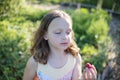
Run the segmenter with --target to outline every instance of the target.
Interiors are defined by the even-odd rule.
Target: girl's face
[[[48,43],[51,49],[52,48],[62,50],[63,50],[67,49],[70,44],[71,37],[72,27],[70,24],[70,21],[66,20],[63,18],[55,18],[50,24],[48,28],[48,32],[46,33],[45,37],[48,41]]]

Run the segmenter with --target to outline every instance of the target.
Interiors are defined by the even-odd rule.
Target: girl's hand
[[[87,63],[83,73],[83,76],[84,80],[97,80],[97,72],[95,67],[93,67],[95,66],[90,64],[90,63]]]

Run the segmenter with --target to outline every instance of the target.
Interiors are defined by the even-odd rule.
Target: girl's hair
[[[31,53],[32,53],[35,60],[43,64],[46,64],[47,62],[47,60],[49,55],[50,49],[48,43],[48,41],[44,39],[44,35],[45,35],[48,29],[49,25],[53,19],[61,17],[59,18],[63,18],[68,21],[71,26],[72,26],[72,20],[70,16],[66,13],[60,10],[55,10],[51,12],[44,16],[41,22],[40,26],[36,32],[33,40],[33,44],[31,48]],[[74,40],[74,35],[72,30],[72,39],[70,45],[65,51],[68,53],[72,54],[73,56],[77,56],[79,52],[79,49],[76,44]]]

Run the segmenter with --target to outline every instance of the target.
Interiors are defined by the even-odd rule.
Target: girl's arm
[[[79,53],[76,59],[76,63],[73,73],[72,80],[82,80],[82,60],[80,55]]]
[[[34,57],[33,59],[33,55],[32,58],[31,56],[26,65],[26,67],[24,73],[23,80],[33,80],[34,77],[37,69],[36,70],[37,66],[37,62],[35,62]]]
[[[96,80],[97,78],[97,71],[95,67],[93,66],[95,65],[91,65],[91,68],[87,68],[87,66],[84,70],[83,75],[82,74],[82,60],[80,55],[78,55],[78,57],[76,59],[76,63],[73,73],[72,80]],[[90,65],[90,64],[89,63],[89,65]]]

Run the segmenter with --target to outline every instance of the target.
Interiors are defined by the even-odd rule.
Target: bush
[[[84,64],[89,61],[90,62],[94,64],[97,68],[99,72],[102,71],[103,67],[104,67],[103,65],[105,62],[107,58],[106,59],[107,54],[106,50],[107,50],[104,46],[108,47],[107,46],[107,42],[109,41],[108,37],[109,25],[108,25],[110,20],[110,16],[103,10],[98,10],[92,9],[90,13],[89,12],[87,9],[81,8],[80,10],[78,9],[74,11],[68,11],[72,17],[73,19],[73,28],[75,33],[76,39],[76,41],[78,45],[81,49],[81,54],[83,57],[83,64]]]
[[[7,80],[21,80],[23,75],[23,71],[27,60],[30,55],[26,53],[30,53],[29,52],[28,50],[30,46],[30,39],[33,31],[39,24],[41,19],[47,11],[42,11],[34,8],[28,7],[30,8],[22,9],[20,12],[17,16],[12,16],[8,18],[4,18],[1,22],[0,20],[0,37],[0,54],[1,52],[0,57],[1,60],[0,65],[1,63],[0,70],[0,80],[4,79]],[[101,10],[91,10],[91,14],[87,9],[80,9],[82,10],[78,10],[72,11],[74,10],[68,10],[68,14],[69,12],[73,19],[73,28],[75,32],[76,37],[76,41],[78,45],[81,49],[82,54],[84,63],[88,61],[94,64],[100,72],[102,70],[103,64],[104,64],[106,55],[105,50],[103,50],[106,45],[106,40],[108,29],[109,31],[108,24],[109,17],[108,15],[105,11]],[[94,56],[94,58],[91,57]]]
[[[33,32],[37,25],[38,27],[40,22],[40,21],[42,17],[47,11],[45,11],[29,7],[25,7],[24,4],[19,14],[13,14],[13,16],[9,16],[0,21],[0,48],[0,66],[0,80],[22,80],[23,73],[24,71],[25,65],[30,55],[29,53],[30,44],[30,40],[33,34],[32,32]]]
[[[23,56],[23,55],[29,47],[28,48],[29,41],[27,41],[26,36],[23,31],[23,30],[25,31],[24,29],[19,27],[20,28],[13,26],[12,27],[8,21],[1,21],[0,24],[1,28],[0,26],[0,32],[1,30],[0,34],[1,38],[0,36],[0,48],[1,46],[0,53],[0,60],[1,58],[0,66],[1,64],[0,69],[0,75],[1,75],[0,79],[3,80],[1,79],[10,80],[8,79],[13,80],[19,80],[23,79],[20,77],[22,76],[25,65],[25,62],[27,58],[23,57],[26,55]],[[24,61],[22,60],[23,58],[24,60]]]
[[[20,7],[21,9],[21,5],[23,1],[24,0],[0,0],[0,18],[2,19],[7,16],[10,16],[19,12]]]

